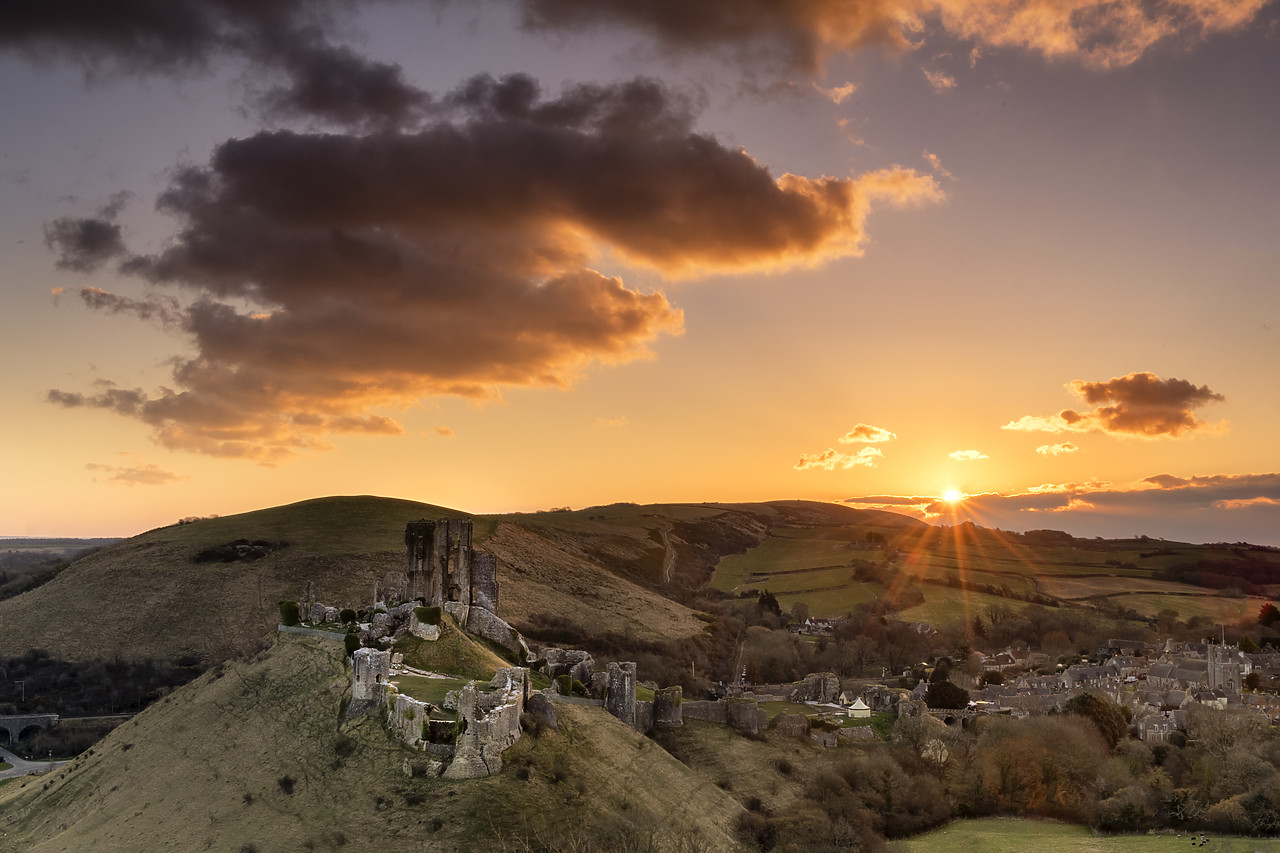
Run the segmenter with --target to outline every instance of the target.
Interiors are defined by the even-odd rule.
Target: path
[[[659,530],[665,550],[663,567],[664,575],[664,582],[670,583],[676,558],[675,550],[670,535],[673,525],[669,522],[664,521],[659,525]]]
[[[13,765],[12,769],[0,771],[0,779],[14,778],[57,768],[69,762],[66,761],[27,761],[15,755],[4,748],[0,748],[0,763],[8,763]]]

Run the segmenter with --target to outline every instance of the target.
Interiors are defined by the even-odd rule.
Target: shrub
[[[279,607],[282,624],[292,627],[300,625],[301,621],[300,616],[299,605],[294,601],[280,601]]]
[[[420,607],[415,607],[413,611],[415,618],[422,624],[437,626],[441,623],[442,612],[440,607],[431,607],[424,606]]]
[[[287,795],[291,795],[294,791],[296,780],[291,776],[286,774],[277,780],[280,790]]]
[[[572,678],[567,674],[559,675],[555,680],[557,693],[566,696],[572,695]]]
[[[344,624],[350,624],[356,622],[356,612],[352,609],[348,608],[340,611],[339,617],[339,621]]]
[[[361,647],[360,635],[354,632],[348,632],[344,638],[344,644],[347,656],[350,657],[357,650]]]

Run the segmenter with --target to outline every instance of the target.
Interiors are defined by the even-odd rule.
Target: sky
[[[0,8],[0,352],[6,413],[0,421],[0,536],[128,536],[187,517],[229,514],[332,494],[385,494],[484,514],[631,502],[822,500],[1007,529],[1280,545],[1280,161],[1280,3],[1263,0],[705,0],[486,0],[122,0],[61,0]]]

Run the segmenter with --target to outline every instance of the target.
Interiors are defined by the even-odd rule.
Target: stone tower
[[[495,613],[497,607],[498,587],[496,579],[496,560],[492,555],[474,552],[472,546],[473,523],[468,519],[442,519],[435,521],[422,520],[406,524],[405,540],[407,552],[406,569],[408,580],[408,599],[422,598],[428,606],[440,606],[447,602],[456,602],[469,606],[475,604]]]

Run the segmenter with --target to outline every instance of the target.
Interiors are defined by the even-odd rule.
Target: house
[[[1181,710],[1153,712],[1138,718],[1137,723],[1139,738],[1145,742],[1152,743],[1164,743],[1169,741],[1173,735],[1179,732],[1185,732],[1186,726],[1186,712]]]

